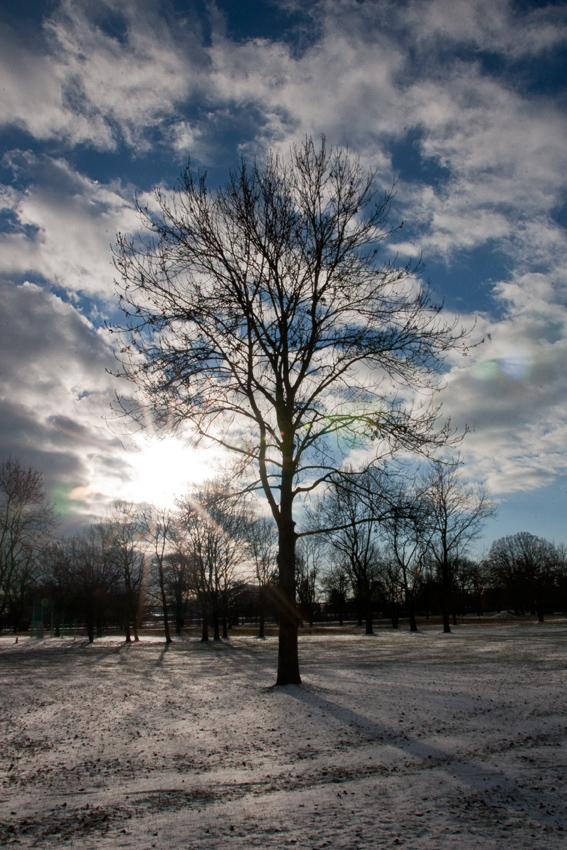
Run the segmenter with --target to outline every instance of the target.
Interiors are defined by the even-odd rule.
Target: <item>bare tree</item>
[[[343,626],[347,611],[347,604],[349,591],[351,587],[348,568],[347,568],[344,557],[338,553],[339,557],[334,559],[331,549],[330,558],[330,564],[321,579],[321,584],[323,589],[327,595],[328,604],[337,615],[339,620],[339,625]]]
[[[79,614],[78,603],[77,583],[73,574],[71,554],[71,541],[54,540],[48,543],[42,550],[43,573],[42,580],[46,595],[51,601],[56,636],[60,636],[61,626],[67,617],[67,622],[76,622]]]
[[[189,558],[184,554],[183,545],[179,546],[179,536],[177,532],[174,539],[176,549],[167,557],[165,577],[165,586],[167,598],[171,601],[174,614],[176,634],[180,635],[185,624],[192,596],[191,565]]]
[[[121,580],[124,609],[124,622],[126,633],[126,642],[131,642],[131,626],[134,633],[134,640],[138,641],[143,614],[146,588],[146,560],[141,541],[143,529],[140,524],[136,506],[132,503],[120,501],[115,504],[110,515],[109,523],[112,536],[112,550]]]
[[[381,551],[377,559],[377,583],[386,608],[389,612],[393,630],[399,628],[399,622],[400,608],[403,597],[403,572],[397,559],[389,556],[391,554]]]
[[[258,589],[259,638],[265,638],[265,621],[270,602],[273,598],[277,568],[275,545],[276,537],[276,528],[273,521],[266,517],[259,517],[251,526],[249,532],[249,544],[254,567],[255,577]]]
[[[220,640],[220,623],[222,618],[223,638],[228,636],[228,613],[231,591],[241,579],[237,571],[248,558],[247,535],[252,520],[245,502],[232,499],[228,481],[218,478],[195,488],[191,494],[179,502],[181,536],[185,538],[185,555],[193,565],[195,586],[202,613],[203,628],[202,641],[208,640],[208,620],[212,619],[214,640]]]
[[[30,466],[26,467],[17,460],[8,460],[0,464],[0,626],[12,594],[30,573],[37,555],[47,536],[55,524],[55,515],[46,498],[41,473]]]
[[[556,576],[558,609],[567,613],[567,547],[563,544],[555,544],[555,549],[557,564]]]
[[[120,575],[114,557],[112,528],[106,523],[93,523],[65,544],[65,549],[70,581],[74,592],[75,602],[86,626],[89,642],[94,642],[95,632],[101,635],[107,613],[112,606],[113,598],[118,588]]]
[[[187,168],[172,199],[158,190],[156,207],[139,209],[150,238],[129,239],[119,234],[116,253],[121,305],[127,317],[121,349],[122,373],[137,385],[140,396],[123,400],[121,411],[144,426],[151,411],[156,425],[167,428],[189,423],[195,435],[229,449],[240,461],[240,472],[249,476],[247,485],[263,490],[278,528],[279,617],[278,684],[299,683],[295,548],[297,537],[295,503],[334,473],[351,449],[374,446],[379,454],[400,446],[421,450],[449,439],[449,427],[436,427],[438,411],[426,403],[416,409],[403,405],[398,388],[409,388],[425,398],[438,387],[440,365],[446,353],[462,345],[463,333],[440,319],[440,311],[419,276],[421,268],[378,262],[379,244],[393,232],[387,222],[392,190],[377,194],[374,172],[366,173],[356,158],[346,150],[331,150],[308,139],[284,160],[271,154],[264,168],[243,161],[224,188],[211,195],[204,179]]]
[[[380,556],[376,533],[376,524],[380,510],[378,503],[373,499],[372,476],[369,472],[364,478],[366,486],[363,486],[362,477],[358,477],[352,487],[349,481],[345,484],[339,479],[318,506],[316,513],[325,529],[324,536],[328,542],[340,555],[340,560],[348,572],[358,608],[360,625],[365,620],[366,634],[373,634],[373,602],[379,587],[379,576]]]
[[[317,608],[319,589],[319,577],[321,570],[322,541],[314,536],[302,538],[298,543],[296,554],[296,576],[298,600],[302,616],[308,620],[309,626],[313,628],[314,616]]]
[[[428,530],[423,504],[416,491],[413,481],[407,480],[395,486],[391,495],[391,509],[383,514],[379,533],[386,546],[385,554],[386,562],[397,567],[396,574],[397,580],[401,588],[410,623],[410,631],[417,632],[416,609],[416,599],[423,577],[428,544]]]
[[[428,472],[424,477],[422,484],[421,498],[426,518],[428,553],[435,567],[440,584],[443,627],[444,633],[451,633],[450,618],[452,604],[454,577],[453,573],[460,557],[464,556],[467,548],[478,535],[484,522],[495,513],[495,509],[488,499],[486,492],[481,488],[466,488],[461,482],[459,476],[459,461],[448,463],[440,461],[432,461]]]
[[[157,593],[163,613],[165,640],[167,645],[172,642],[169,620],[169,601],[166,584],[166,575],[168,559],[174,550],[174,543],[176,531],[176,515],[172,508],[145,504],[140,506],[138,512],[138,523],[147,547],[150,560],[157,582],[158,589]]]
[[[14,632],[20,631],[22,622],[26,622],[25,618],[26,610],[32,602],[34,594],[37,590],[42,578],[42,550],[32,546],[23,548],[19,559],[11,578],[9,592],[9,610]]]
[[[459,558],[457,566],[457,594],[462,606],[472,603],[476,610],[477,615],[480,617],[482,613],[482,599],[484,591],[487,589],[489,581],[489,573],[483,560],[479,561],[466,556]]]
[[[525,532],[497,539],[491,546],[488,557],[488,564],[494,581],[502,585],[508,594],[517,613],[526,610],[536,613],[540,623],[544,621],[545,608],[552,601],[562,557],[560,550],[547,540]]]

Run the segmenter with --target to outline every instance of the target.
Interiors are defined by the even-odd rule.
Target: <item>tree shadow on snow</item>
[[[351,730],[355,729],[370,741],[383,741],[385,745],[401,750],[408,755],[421,760],[428,769],[439,768],[446,771],[450,777],[456,778],[475,791],[481,793],[489,793],[496,786],[500,792],[504,791],[516,801],[507,803],[506,807],[524,815],[538,821],[543,825],[548,825],[550,821],[543,818],[544,811],[537,811],[533,799],[524,803],[525,795],[515,779],[508,776],[504,772],[481,763],[481,755],[478,760],[465,760],[439,747],[424,743],[399,730],[376,723],[363,715],[329,700],[309,688],[308,684],[281,687],[277,689],[307,706],[334,718]],[[563,808],[563,801],[548,788],[545,792],[546,808],[558,806]]]

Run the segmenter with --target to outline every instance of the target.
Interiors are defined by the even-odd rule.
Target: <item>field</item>
[[[317,635],[300,638],[303,686],[274,688],[277,640],[240,636],[218,644],[203,645],[195,638],[179,638],[168,648],[155,637],[128,646],[118,638],[104,638],[90,646],[81,638],[0,638],[0,845],[23,847],[135,848],[139,850],[190,850],[194,848],[404,848],[416,850],[439,848],[560,848],[567,838],[567,681],[567,627],[565,623],[459,626],[450,636],[428,627],[418,633],[382,631],[375,636]]]

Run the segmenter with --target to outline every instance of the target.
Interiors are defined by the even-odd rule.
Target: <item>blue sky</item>
[[[172,444],[155,461],[151,438],[138,441],[138,449],[106,421],[114,388],[112,342],[102,323],[117,317],[110,249],[117,231],[135,231],[134,196],[149,197],[156,184],[170,188],[187,160],[208,171],[212,185],[222,182],[240,155],[263,157],[269,148],[285,153],[294,142],[324,133],[332,145],[348,145],[386,186],[399,179],[391,220],[407,222],[388,249],[404,259],[422,254],[434,290],[466,325],[476,320],[474,339],[486,339],[465,359],[452,360],[442,398],[444,413],[472,430],[461,447],[469,480],[485,484],[501,509],[486,528],[485,541],[522,529],[564,542],[567,510],[567,185],[567,8],[564,3],[499,0],[372,0],[168,2],[145,0],[4,2],[0,11],[0,283],[3,308],[0,323],[2,457],[19,457],[39,467],[65,516],[97,514],[115,497],[148,497],[152,487],[180,487],[182,479],[204,475],[203,458]],[[165,481],[162,471],[173,464],[176,481]]]

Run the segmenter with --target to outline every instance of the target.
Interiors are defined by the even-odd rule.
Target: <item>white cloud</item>
[[[69,489],[91,485],[94,491],[102,491],[109,498],[113,497],[112,485],[128,474],[127,465],[119,466],[117,460],[121,444],[105,423],[115,379],[105,370],[116,365],[112,353],[102,334],[96,331],[75,307],[34,284],[15,285],[0,282],[3,308],[0,324],[0,359],[2,363],[2,387],[0,397],[0,416],[3,439],[2,454],[18,457],[42,470],[51,489],[57,483]]]
[[[416,0],[412,2],[335,0],[312,4],[318,37],[298,52],[282,42],[259,39],[236,43],[228,38],[217,18],[210,47],[180,19],[175,29],[154,3],[106,2],[95,5],[65,0],[46,24],[47,40],[33,51],[11,32],[0,50],[5,89],[0,121],[17,124],[39,139],[58,139],[71,146],[83,141],[108,150],[122,141],[142,151],[156,138],[207,163],[211,160],[216,127],[251,109],[259,120],[252,140],[245,139],[240,150],[287,149],[289,143],[324,131],[332,144],[348,144],[388,182],[396,143],[413,139],[424,164],[438,170],[442,178],[399,183],[397,201],[406,211],[410,226],[397,247],[415,256],[422,249],[426,259],[443,258],[450,266],[461,251],[495,246],[509,263],[509,277],[494,284],[493,294],[500,318],[481,314],[478,329],[492,338],[463,364],[453,361],[444,409],[475,428],[463,447],[495,493],[538,485],[565,468],[561,447],[567,419],[564,369],[567,333],[563,291],[567,278],[567,238],[552,214],[564,203],[567,180],[567,118],[561,102],[525,91],[517,71],[519,58],[538,57],[566,42],[567,9],[555,4],[525,13],[508,0]],[[121,187],[98,184],[78,173],[64,160],[27,156],[25,189],[2,189],[0,205],[14,217],[15,227],[0,237],[0,258],[6,271],[21,274],[32,271],[69,290],[110,296],[113,276],[108,248],[117,230],[132,231],[138,226],[128,195]],[[107,12],[116,13],[126,25],[122,36],[112,35],[102,19]],[[500,63],[500,73],[490,73],[487,54]],[[200,105],[200,116],[187,117],[190,106]],[[58,384],[72,395],[74,387]]]
[[[412,35],[417,43],[422,42],[429,48],[431,42],[451,42],[455,44],[470,46],[478,50],[499,52],[514,58],[529,57],[567,42],[567,12],[563,6],[553,5],[523,13],[509,0],[432,0],[426,3],[414,0],[408,4],[391,5],[392,12],[397,11],[398,20],[412,31]]]
[[[503,291],[512,296],[507,316],[498,322],[481,316],[477,329],[479,334],[486,333],[485,343],[472,350],[468,361],[460,364],[454,362],[443,397],[443,412],[459,425],[467,424],[472,430],[465,440],[463,453],[473,474],[495,494],[528,489],[548,483],[557,475],[567,471],[567,458],[565,454],[565,437],[567,433],[567,308],[549,301],[553,288],[542,275],[532,277],[531,286],[527,280],[519,281],[521,298],[511,291],[516,284],[502,284]],[[534,298],[525,297],[528,290]]]
[[[18,125],[39,139],[65,139],[69,145],[86,142],[103,149],[113,149],[120,140],[141,149],[147,149],[150,144],[146,136],[159,128],[163,119],[175,114],[177,106],[200,87],[200,67],[206,63],[206,56],[196,36],[181,20],[174,29],[159,15],[157,5],[152,3],[116,2],[109,0],[94,4],[77,0],[63,0],[51,17],[45,20],[45,40],[39,45],[29,46],[21,41],[16,33],[6,30],[0,41],[0,68],[5,82],[0,117],[0,123]],[[104,28],[105,17],[111,15],[123,20],[125,36],[121,39]]]
[[[138,225],[131,195],[127,198],[119,186],[110,187],[91,180],[73,170],[65,160],[36,156],[29,153],[12,152],[10,162],[27,185],[22,191],[5,191],[4,207],[12,212],[15,225],[13,231],[0,234],[0,260],[5,275],[28,274],[39,275],[69,291],[78,291],[112,297],[114,293],[110,246],[114,244],[117,231],[134,231]]]

